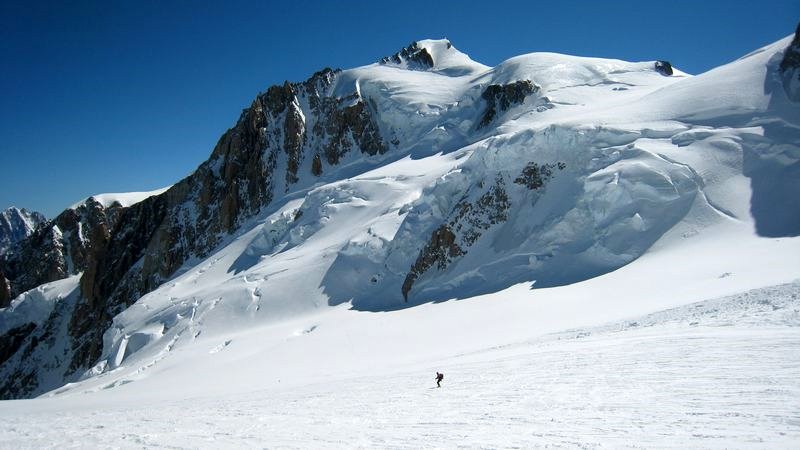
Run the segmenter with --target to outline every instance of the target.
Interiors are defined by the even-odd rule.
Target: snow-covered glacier
[[[634,62],[543,53],[516,56],[492,68],[474,61],[446,40],[421,40],[373,64],[348,70],[324,70],[305,82],[275,87],[259,96],[194,175],[161,192],[135,197],[107,220],[108,254],[128,243],[121,236],[146,236],[137,253],[121,249],[110,273],[99,263],[86,265],[85,272],[26,291],[0,312],[5,350],[0,372],[6,379],[30,377],[27,382],[6,382],[5,396],[44,395],[52,404],[80,410],[83,400],[122,403],[167,401],[174,410],[197,396],[220,398],[253,394],[287,408],[295,388],[306,405],[318,400],[335,417],[337,405],[318,392],[324,382],[348,391],[367,372],[380,379],[401,372],[395,383],[410,384],[416,370],[432,372],[441,363],[457,369],[452,382],[480,392],[483,373],[497,375],[492,367],[521,367],[531,377],[545,376],[521,361],[539,357],[548,368],[571,371],[565,377],[576,387],[588,373],[584,366],[559,365],[553,354],[590,358],[590,351],[610,344],[616,326],[634,355],[631,364],[654,364],[648,353],[676,355],[697,326],[719,364],[735,353],[725,342],[745,343],[749,331],[727,336],[710,312],[694,322],[691,303],[726,298],[699,306],[726,315],[748,315],[736,296],[748,290],[769,303],[771,286],[779,285],[781,320],[765,312],[752,320],[759,336],[778,329],[759,351],[780,347],[790,360],[779,369],[781,392],[758,406],[758,396],[749,397],[759,415],[781,402],[798,402],[797,385],[785,381],[798,373],[796,302],[800,265],[800,107],[788,78],[800,72],[784,63],[797,41],[788,37],[716,69],[693,77],[662,61]],[[800,430],[788,410],[777,408],[787,422],[752,432],[765,443],[797,442]],[[665,363],[669,373],[619,369],[630,383],[652,376],[670,386],[681,370],[697,370],[703,361],[698,357],[680,367]],[[91,333],[76,315],[98,305],[82,299],[88,291],[112,299],[98,315],[109,325]],[[727,416],[717,437],[694,434],[701,446],[730,444],[739,416]],[[274,440],[275,445],[349,446],[348,442],[319,440],[320,427],[308,441]],[[537,433],[502,445],[569,444],[561,435],[549,441]],[[553,344],[565,332],[599,336],[587,346],[575,340]],[[670,310],[681,324],[675,338],[663,340],[673,323],[653,313]],[[373,431],[359,447],[402,442],[398,434],[382,442]],[[753,350],[743,361],[748,377],[760,377]],[[411,446],[450,445],[435,435],[428,441],[402,441]],[[0,416],[26,413],[25,406],[0,407]],[[522,377],[514,391],[525,398],[533,388]],[[488,446],[477,434],[465,433],[467,445]],[[471,409],[476,404],[447,398],[448,407]],[[655,323],[650,331],[633,333],[630,323]],[[619,393],[612,388],[595,400],[606,405]],[[391,419],[384,415],[366,416],[346,410],[365,422]],[[502,390],[495,389],[484,400],[501,402]],[[424,403],[432,395],[422,391],[410,399]],[[624,352],[612,352],[613,360],[626,365]],[[645,422],[640,430],[656,430],[658,423]],[[692,383],[692,393],[714,383]],[[356,409],[354,397],[344,396],[347,407]],[[711,407],[700,400],[689,412]],[[614,421],[625,414],[611,405]],[[653,338],[652,348],[635,343]],[[203,442],[186,436],[188,447]],[[561,409],[560,423],[573,413]],[[559,387],[544,383],[548,395]],[[644,440],[657,447],[667,441]]]

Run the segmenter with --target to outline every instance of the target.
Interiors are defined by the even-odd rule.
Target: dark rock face
[[[315,176],[320,176],[322,173],[322,163],[319,154],[315,154],[313,159],[312,162],[312,174]]]
[[[9,300],[28,289],[81,272],[80,296],[69,302],[61,302],[43,325],[33,330],[20,347],[0,346],[0,352],[9,351],[13,355],[0,373],[12,376],[13,380],[0,384],[0,398],[14,398],[34,394],[49,386],[40,386],[40,368],[50,370],[49,378],[71,379],[92,366],[101,355],[103,334],[111,324],[113,317],[172,276],[189,258],[206,256],[219,244],[221,237],[236,230],[242,221],[257,214],[279,194],[287,191],[304,177],[318,176],[353,151],[376,156],[387,151],[369,101],[355,93],[341,98],[326,95],[339,70],[324,69],[303,83],[287,83],[272,87],[255,98],[250,107],[244,110],[236,124],[220,138],[211,155],[193,174],[177,183],[167,191],[125,208],[115,207],[106,208],[91,199],[79,208],[66,211],[21,243],[19,250],[0,259],[0,295]],[[44,338],[44,334],[68,336],[65,342]],[[53,352],[54,346],[65,346],[58,352]]]
[[[11,300],[11,290],[10,286],[9,281],[1,271],[0,274],[0,307],[6,307],[10,304]]]
[[[36,327],[36,325],[32,323],[27,323],[11,329],[0,337],[0,366],[4,363],[19,350],[24,340]]]
[[[73,338],[73,355],[69,368],[74,371],[92,364],[102,350],[102,335],[115,315],[131,305],[137,298],[138,288],[145,292],[158,286],[146,284],[151,279],[145,279],[142,284],[133,289],[122,282],[134,264],[141,259],[153,235],[164,219],[166,211],[165,199],[160,196],[149,198],[124,211],[113,233],[95,241],[99,244],[92,247],[90,262],[80,281],[81,297],[78,301],[68,326],[69,335]]]
[[[522,104],[527,96],[537,93],[540,88],[529,80],[522,80],[504,85],[489,85],[484,91],[481,96],[486,102],[487,106],[478,124],[477,128],[481,128],[491,123],[497,115],[510,109],[512,106]]]
[[[654,67],[657,72],[665,76],[669,76],[673,75],[673,69],[671,64],[667,61],[660,60],[655,62]]]
[[[785,71],[794,68],[800,67],[800,23],[798,23],[794,38],[786,50],[779,66],[781,71]]]
[[[37,328],[36,324],[32,323],[25,323],[9,330],[0,337],[0,367],[5,368],[7,363],[16,356],[18,358],[22,357],[23,347],[26,343],[30,346],[32,337]],[[17,390],[21,393],[27,393],[27,386],[35,385],[36,376],[32,373],[25,374],[17,371],[10,376],[4,377],[0,382],[0,397],[7,398],[10,390]]]
[[[400,65],[405,62],[407,67],[411,69],[424,70],[434,67],[434,63],[433,58],[427,50],[419,45],[417,42],[412,42],[410,45],[404,48],[397,53],[379,60],[379,64],[391,64]],[[448,48],[450,48],[450,44],[448,42]]]
[[[74,209],[67,209],[54,219],[39,226],[32,235],[17,244],[0,257],[0,272],[7,281],[0,283],[0,307],[8,306],[11,300],[20,294],[41,284],[62,279],[81,272],[86,269],[89,249],[92,245],[100,245],[95,241],[107,238],[108,230],[113,224],[121,207],[117,206],[104,207],[93,198],[89,199]],[[2,284],[7,285],[7,297],[3,294]]]
[[[403,297],[407,300],[410,291],[418,277],[423,274],[431,268],[435,266],[440,270],[444,270],[452,260],[464,254],[463,250],[456,242],[456,237],[448,225],[445,224],[436,229],[432,234],[430,241],[421,252],[404,281],[402,288]]]
[[[387,148],[381,138],[378,128],[370,118],[372,114],[367,104],[363,101],[351,97],[344,99],[325,99],[322,103],[319,110],[324,120],[315,124],[314,132],[318,135],[327,137],[327,144],[323,145],[323,153],[328,164],[336,165],[345,154],[349,152],[354,143],[362,152],[372,156],[386,152]],[[351,106],[342,106],[349,100],[356,100]]]
[[[292,184],[298,181],[297,173],[302,156],[302,148],[305,136],[305,125],[303,116],[298,104],[293,101],[287,106],[287,111],[284,126],[285,149],[288,158],[287,167],[287,183]]]
[[[800,102],[800,24],[798,24],[794,38],[785,51],[782,59],[779,68],[783,83],[784,89],[788,97],[793,101]]]
[[[499,176],[493,185],[473,203],[465,202],[460,202],[451,213],[449,220],[434,231],[428,243],[421,251],[406,277],[402,286],[402,293],[406,300],[416,280],[425,273],[434,267],[441,271],[446,269],[455,259],[464,255],[491,226],[507,221],[507,212],[510,206],[503,179]]]

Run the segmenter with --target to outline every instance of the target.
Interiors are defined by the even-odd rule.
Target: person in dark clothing
[[[436,377],[437,387],[441,387],[441,384],[440,384],[443,379],[443,374],[437,371],[436,373]]]

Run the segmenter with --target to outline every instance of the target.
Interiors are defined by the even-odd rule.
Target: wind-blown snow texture
[[[62,437],[77,444],[136,446],[442,446],[621,445],[638,442],[646,446],[792,446],[800,440],[798,304],[800,267],[800,106],[792,96],[797,69],[786,61],[789,37],[729,64],[695,77],[659,64],[536,53],[515,57],[493,68],[476,63],[445,40],[420,41],[374,64],[349,70],[320,72],[305,83],[272,88],[242,114],[247,125],[263,126],[263,137],[241,135],[272,152],[235,160],[263,162],[271,177],[264,186],[237,184],[237,195],[220,202],[223,226],[201,239],[214,245],[193,248],[163,284],[118,306],[102,339],[94,366],[75,371],[74,347],[63,343],[85,286],[79,275],[41,286],[18,297],[0,313],[3,347],[1,377],[29,374],[22,394],[45,394],[52,399],[0,405],[0,414],[10,430],[0,445],[51,445]],[[197,208],[213,189],[191,184],[192,176],[150,201],[167,209],[165,224],[205,217]],[[234,179],[242,174],[225,156],[236,152],[232,145],[218,148],[198,172]],[[141,273],[170,235],[163,224],[125,276]],[[67,432],[73,422],[94,423],[100,410],[99,430],[90,437]],[[443,390],[429,390],[435,369],[446,373]],[[271,110],[263,124],[253,111]],[[115,424],[117,414],[126,417],[126,430]]]

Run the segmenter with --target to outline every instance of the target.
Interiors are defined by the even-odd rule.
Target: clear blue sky
[[[516,1],[314,1],[247,2],[235,1],[92,1],[22,2],[2,0],[0,12],[0,210],[12,205],[36,209],[52,217],[75,201],[95,193],[150,190],[174,183],[195,169],[209,155],[219,136],[230,127],[256,94],[283,80],[301,81],[325,66],[347,68],[371,63],[418,39],[448,37],[457,48],[484,64],[494,65],[512,56],[538,50],[639,61],[665,59],[686,72],[698,74],[792,33],[800,16],[799,0],[723,1]]]

